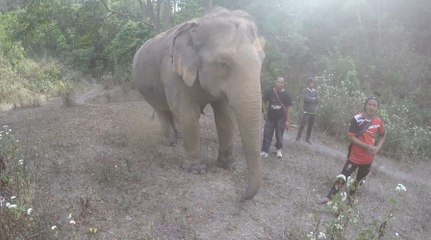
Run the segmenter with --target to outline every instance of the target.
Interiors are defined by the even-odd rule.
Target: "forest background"
[[[376,95],[381,98],[381,114],[389,136],[383,150],[385,155],[404,160],[430,159],[431,153],[431,63],[431,2],[424,0],[243,0],[236,1],[216,0],[8,0],[0,0],[0,104],[39,106],[41,97],[69,96],[77,87],[83,76],[90,76],[107,87],[120,84],[124,90],[132,89],[130,72],[132,59],[135,52],[146,40],[171,27],[190,19],[201,16],[214,6],[245,10],[251,14],[257,24],[266,54],[261,78],[263,90],[270,88],[276,76],[284,76],[287,80],[287,87],[294,100],[293,120],[297,121],[301,112],[300,92],[309,77],[316,78],[321,100],[318,122],[318,129],[342,140],[352,114],[361,109],[365,96]]]

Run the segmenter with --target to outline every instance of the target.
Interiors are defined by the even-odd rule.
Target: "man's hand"
[[[288,131],[290,126],[290,125],[289,121],[285,121],[285,131]]]
[[[380,148],[377,147],[372,145],[368,145],[367,150],[368,152],[374,155],[378,153],[380,149]]]

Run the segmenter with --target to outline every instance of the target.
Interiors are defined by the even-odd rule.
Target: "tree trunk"
[[[164,0],[163,9],[163,29],[165,30],[169,29],[170,25],[170,19],[171,5],[170,0]]]

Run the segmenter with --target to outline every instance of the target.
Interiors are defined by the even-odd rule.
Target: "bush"
[[[62,95],[64,91],[65,86],[71,83],[66,83],[67,79],[63,78],[64,72],[63,67],[56,61],[50,59],[48,60],[44,60],[38,63],[30,59],[23,59],[17,63],[14,68],[8,61],[0,61],[0,103],[6,103],[13,104],[17,106],[40,106],[41,98]]]
[[[135,53],[142,44],[147,40],[153,36],[151,30],[147,27],[141,23],[136,22],[132,21],[128,21],[121,29],[116,35],[108,49],[114,64],[114,77],[118,79],[123,79],[126,81],[130,79],[131,75],[131,69],[133,57]]]
[[[351,82],[342,80],[339,84],[335,81],[332,74],[323,74],[316,78],[317,88],[320,98],[320,106],[318,118],[320,130],[328,133],[334,136],[344,137],[351,119],[354,114],[362,110],[362,106],[363,102],[366,97],[364,93],[351,87]]]

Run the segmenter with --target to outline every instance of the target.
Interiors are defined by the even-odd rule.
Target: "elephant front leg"
[[[234,161],[233,153],[234,139],[234,129],[233,120],[229,108],[228,104],[223,102],[221,102],[212,104],[214,111],[215,120],[217,131],[218,138],[219,142],[219,150],[217,159],[216,166],[226,169],[229,169],[232,165]]]
[[[198,174],[202,174],[206,172],[207,168],[207,164],[203,161],[201,156],[200,137],[199,119],[200,115],[200,107],[196,106],[196,111],[181,111],[179,119],[179,125],[182,136],[183,143],[186,155],[181,163],[181,167],[189,172]]]

